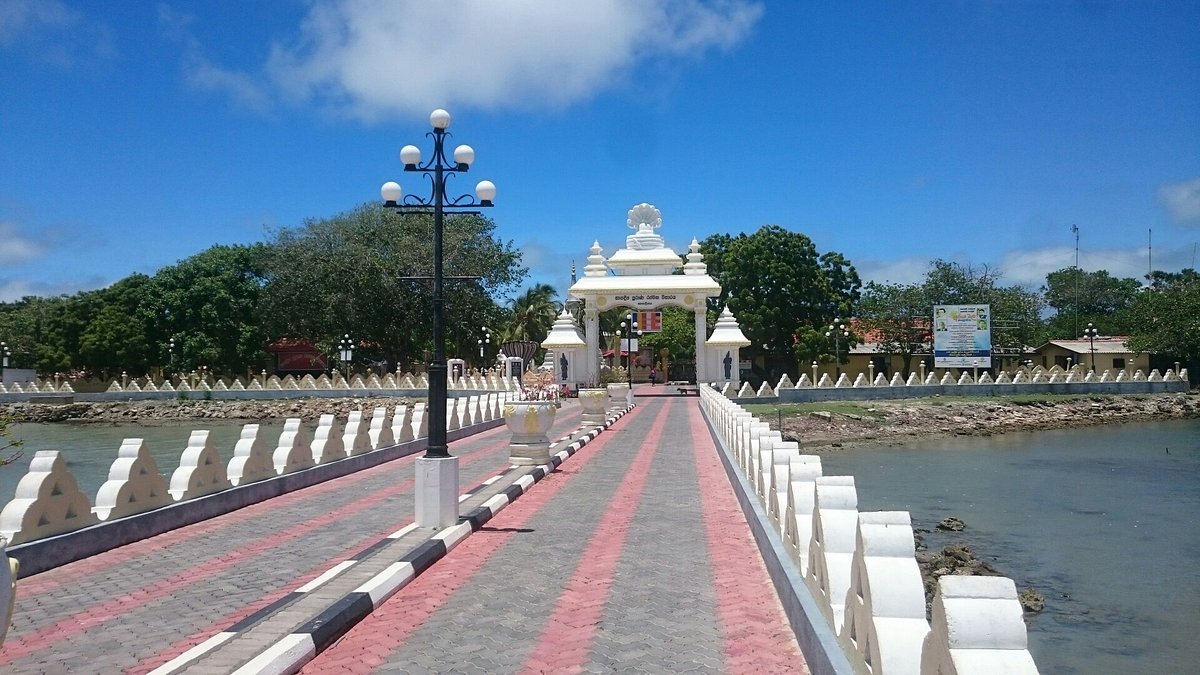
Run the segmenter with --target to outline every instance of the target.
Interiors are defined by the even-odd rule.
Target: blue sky
[[[1001,269],[1006,282],[1040,284],[1047,273],[1074,263],[1077,224],[1080,266],[1138,278],[1147,271],[1150,241],[1155,269],[1194,267],[1200,235],[1200,2],[776,2],[676,0],[457,2],[378,1],[308,3],[288,0],[179,2],[2,0],[0,18],[0,301],[103,287],[134,272],[150,273],[213,245],[264,241],[271,231],[376,200],[381,182],[398,179],[409,192],[421,189],[418,176],[402,174],[397,152],[410,142],[429,152],[428,113],[437,106],[451,111],[453,142],[473,145],[477,164],[455,182],[464,192],[484,177],[496,182],[498,234],[524,251],[532,279],[565,288],[572,258],[582,267],[593,239],[610,253],[624,241],[626,211],[641,201],[661,208],[667,242],[682,253],[692,237],[752,231],[769,222],[809,235],[820,250],[846,254],[866,279],[915,282],[933,257]]]

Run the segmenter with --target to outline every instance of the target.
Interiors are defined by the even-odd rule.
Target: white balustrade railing
[[[795,384],[785,373],[773,387],[765,382],[756,390],[744,381],[735,393],[721,389],[721,395],[734,399],[777,398],[785,400],[791,399],[789,392],[800,392],[827,389],[867,390],[855,392],[857,398],[870,397],[872,390],[900,390],[928,387],[1006,386],[1035,384],[1064,385],[1096,385],[1095,390],[1120,393],[1122,388],[1113,386],[1124,384],[1131,393],[1147,393],[1147,383],[1164,383],[1149,391],[1186,391],[1188,387],[1188,372],[1186,368],[1161,372],[1155,369],[1146,374],[1142,370],[1095,373],[1077,365],[1068,370],[1057,366],[1047,369],[1040,366],[1029,369],[1022,369],[1012,374],[1002,370],[994,378],[985,371],[976,379],[971,372],[964,371],[957,379],[948,371],[939,376],[933,372],[927,373],[923,379],[913,372],[905,379],[897,372],[890,380],[881,373],[872,379],[862,372],[852,378],[846,373],[841,373],[834,382],[827,373],[821,374],[815,383],[805,372]],[[1098,385],[1109,385],[1102,390]],[[923,395],[915,390],[913,395]]]
[[[859,512],[856,488],[852,476],[823,476],[819,457],[801,454],[796,442],[785,442],[723,392],[703,385],[699,390],[704,411],[762,506],[770,528],[781,534],[781,539],[803,584],[797,591],[809,593],[822,615],[814,619],[824,623],[855,672],[870,675],[934,675],[1037,674],[1037,668],[1027,649],[1027,637],[1013,581],[1004,577],[941,577],[930,621],[926,621],[924,587],[915,557],[914,532],[908,512]]]
[[[93,503],[80,489],[58,450],[37,451],[25,476],[19,481],[14,498],[0,510],[0,534],[13,546],[150,511],[263,480],[425,438],[428,434],[424,402],[375,407],[368,420],[361,411],[351,411],[344,421],[331,414],[322,415],[312,431],[298,418],[289,418],[275,443],[263,437],[259,424],[245,424],[228,463],[223,463],[206,430],[192,431],[179,465],[168,479],[161,473],[143,438],[127,438],[118,449],[117,456]],[[504,391],[451,400],[451,408],[478,411],[469,419],[477,422],[501,419],[501,404],[514,394]]]

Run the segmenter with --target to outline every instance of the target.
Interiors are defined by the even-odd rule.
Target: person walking
[[[649,378],[651,382],[652,386],[656,385],[657,375],[657,370],[652,367],[649,373]]]

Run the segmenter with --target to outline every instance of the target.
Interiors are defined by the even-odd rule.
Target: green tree
[[[1130,309],[1132,329],[1128,345],[1136,351],[1148,351],[1171,357],[1187,364],[1190,371],[1200,367],[1200,276],[1192,269],[1186,269],[1179,273],[1169,273],[1157,272],[1151,275],[1151,286],[1137,295]]]
[[[793,375],[798,375],[797,357],[806,357],[808,349],[821,350],[815,327],[826,325],[835,318],[849,316],[859,297],[861,282],[855,268],[838,253],[819,254],[814,243],[805,235],[774,225],[765,225],[751,235],[712,235],[700,244],[710,273],[722,286],[721,296],[709,303],[709,323],[714,322],[717,314],[726,304],[737,317],[752,345],[747,351],[751,357],[763,357],[764,367],[754,366],[759,377],[768,378],[776,374],[770,364],[776,363]],[[831,342],[823,353],[833,353]]]
[[[907,378],[911,371],[911,362],[914,355],[931,353],[931,324],[932,304],[924,287],[917,284],[897,284],[870,282],[866,286],[859,304],[857,315],[863,330],[871,333],[878,344],[880,352],[898,355],[902,360],[903,377]]]
[[[548,334],[560,310],[560,306],[556,300],[556,291],[552,286],[540,282],[511,300],[509,324],[502,333],[502,341],[527,341],[542,342]]]
[[[1075,267],[1068,267],[1050,273],[1042,290],[1047,305],[1056,311],[1048,326],[1049,337],[1070,339],[1079,337],[1087,323],[1093,323],[1103,334],[1112,335],[1127,334],[1131,327],[1129,311],[1142,285],[1137,279],[1112,277],[1105,269],[1087,273]]]
[[[142,274],[135,274],[121,280],[102,290],[77,296],[75,303],[92,305],[87,324],[79,338],[76,365],[102,376],[114,376],[123,371],[135,374],[147,373],[157,361],[151,344],[146,321],[145,307],[152,302],[153,295],[151,278]]]
[[[272,337],[290,336],[309,339],[329,349],[347,332],[360,345],[355,357],[374,358],[408,366],[432,349],[432,287],[432,215],[416,213],[400,213],[373,203],[328,218],[308,220],[302,227],[277,231],[270,240],[261,306],[267,333]],[[447,350],[462,352],[477,339],[481,326],[494,325],[499,315],[493,298],[520,283],[527,273],[511,243],[496,239],[494,221],[478,215],[456,215],[445,218],[443,233]]]
[[[264,362],[266,337],[258,311],[263,290],[265,266],[268,249],[262,244],[246,245],[218,245],[158,271],[151,280],[148,290],[150,299],[142,306],[142,316],[147,326],[147,350],[156,365],[166,365],[168,342],[175,341],[175,368],[188,370],[203,366],[216,373],[240,374],[249,366],[259,366]]]
[[[661,349],[668,349],[669,361],[684,360],[691,360],[695,358],[695,326],[692,312],[681,307],[667,306],[662,308],[662,324],[660,332],[645,333],[640,341],[640,346],[652,349],[656,363],[661,359]]]

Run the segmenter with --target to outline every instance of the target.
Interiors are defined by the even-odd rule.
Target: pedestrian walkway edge
[[[550,462],[536,467],[482,505],[461,516],[458,524],[435,533],[429,540],[413,549],[397,563],[329,606],[326,610],[268,647],[236,671],[234,675],[282,675],[296,672],[339,639],[393,595],[447,554],[469,535],[478,530],[507,505],[513,502],[615,422],[634,408],[630,405],[553,455]],[[484,482],[494,482],[496,477]]]
[[[823,615],[792,562],[770,520],[733,460],[731,452],[713,426],[707,412],[700,406],[704,418],[721,460],[755,540],[794,634],[804,654],[811,675],[854,675],[855,671],[842,651],[836,636],[826,623]]]

